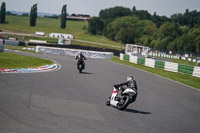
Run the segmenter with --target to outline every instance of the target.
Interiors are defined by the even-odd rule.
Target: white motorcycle
[[[110,105],[115,107],[120,110],[123,110],[127,108],[127,106],[133,102],[135,102],[137,95],[137,86],[135,81],[135,83],[136,87],[132,89],[133,88],[127,88],[127,86],[121,86],[125,88],[123,92],[119,93],[118,92],[116,88],[114,87],[113,86],[113,91],[111,96],[107,99],[106,104],[107,106],[111,106]]]

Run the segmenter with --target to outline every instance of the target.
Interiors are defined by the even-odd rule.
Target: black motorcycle
[[[83,63],[78,63],[77,69],[79,70],[79,73],[82,73],[82,71],[84,68],[84,67]]]
[[[85,59],[83,60],[79,60],[77,63],[77,68],[80,74],[81,72],[82,74],[83,69],[85,69],[85,64],[84,60],[87,60]]]

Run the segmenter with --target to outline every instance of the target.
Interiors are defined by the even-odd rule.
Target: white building
[[[44,32],[40,32],[36,31],[35,34],[37,36],[45,36],[45,33]]]
[[[138,56],[142,57],[146,57],[147,56],[150,49],[149,47],[141,46],[133,44],[126,44],[126,49],[125,54]]]
[[[50,36],[48,37],[57,38],[62,38],[69,39],[73,39],[75,37],[71,34],[67,34],[59,33],[52,33],[48,35]]]
[[[61,45],[70,45],[71,44],[71,40],[69,39],[61,38],[58,40],[58,44]]]

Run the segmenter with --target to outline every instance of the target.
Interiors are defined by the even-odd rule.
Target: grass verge
[[[14,69],[25,68],[39,67],[42,66],[49,64],[53,64],[53,62],[49,60],[33,57],[20,55],[11,53],[0,53],[0,68]]]
[[[152,68],[136,64],[135,64],[125,61],[120,60],[119,57],[114,57],[111,61],[127,65],[141,69],[143,69],[144,70],[152,73],[155,74],[171,79],[182,83],[190,86],[200,90],[200,78],[194,77],[189,75],[178,73],[171,72],[156,68]]]
[[[53,32],[57,33],[61,33],[72,34],[75,36],[75,39],[83,40],[86,41],[95,42],[119,46],[124,47],[124,45],[118,42],[117,42],[110,40],[103,36],[96,36],[88,34],[86,30],[83,28],[88,26],[88,22],[86,21],[67,21],[67,25],[65,29],[61,29],[60,26],[60,19],[58,19],[39,17],[37,19],[37,23],[35,27],[30,27],[29,24],[29,17],[15,16],[6,16],[6,20],[10,23],[6,24],[0,24],[0,29],[6,32],[25,33],[31,34],[35,34],[36,31],[45,32],[46,36],[47,35]],[[41,39],[43,38],[41,38],[25,37],[24,38],[26,41],[31,39],[46,40],[49,42],[56,42],[59,40],[48,38]],[[80,43],[83,45],[88,45],[80,42],[79,42]],[[15,37],[17,36],[12,36]]]
[[[185,60],[179,59],[173,59],[173,62],[177,63],[182,64],[193,66],[197,66],[197,63],[195,62]]]

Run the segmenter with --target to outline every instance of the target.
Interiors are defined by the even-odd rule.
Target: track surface
[[[74,57],[53,55],[47,55],[24,53],[20,53],[34,56],[52,59],[56,61],[62,66],[60,70],[54,72],[15,74],[0,74],[0,133],[114,133],[125,133],[123,132],[131,133],[135,132],[140,133],[174,133],[200,133],[200,92],[191,88],[167,79],[130,67],[105,60],[95,59],[88,59],[86,62],[86,68],[83,74],[79,74],[75,67],[76,63]],[[107,98],[111,93],[113,84],[125,81],[127,75],[133,75],[137,81],[139,92],[136,102],[130,105],[126,111],[120,111],[114,108],[105,106],[105,102]]]

